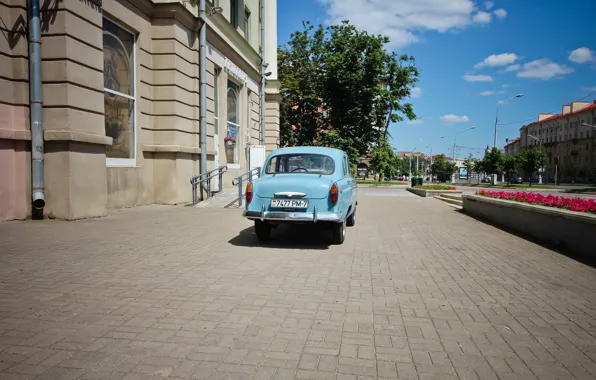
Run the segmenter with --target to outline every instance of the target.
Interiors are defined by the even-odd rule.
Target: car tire
[[[354,210],[350,216],[347,219],[346,223],[348,227],[351,227],[355,225],[356,223],[356,213],[357,209],[355,207]]]
[[[332,237],[333,243],[339,245],[343,243],[345,239],[346,231],[346,221],[344,218],[344,221],[340,223],[334,224],[332,228]]]
[[[255,221],[255,232],[257,237],[259,241],[265,241],[269,240],[272,228],[268,225],[261,221]]]

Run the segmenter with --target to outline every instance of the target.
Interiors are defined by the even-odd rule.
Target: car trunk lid
[[[319,175],[302,173],[304,174],[278,174],[260,178],[254,183],[255,193],[259,198],[279,198],[312,199],[321,199],[325,198],[329,195],[332,179]]]

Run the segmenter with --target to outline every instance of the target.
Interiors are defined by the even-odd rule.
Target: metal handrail
[[[197,186],[199,186],[200,184],[201,200],[203,200],[203,190],[207,191],[207,199],[211,198],[212,194],[211,185],[211,179],[217,176],[219,177],[218,186],[218,192],[221,192],[222,188],[223,179],[223,175],[228,169],[227,165],[224,165],[211,170],[201,174],[191,177],[190,181],[192,188],[192,202],[194,206],[198,203],[197,190]]]
[[[261,168],[254,168],[250,170],[237,177],[232,180],[232,186],[238,186],[238,197],[239,207],[241,207],[243,203],[243,193],[242,195],[243,189],[243,180],[246,178],[251,183],[256,174],[257,179],[260,176]]]

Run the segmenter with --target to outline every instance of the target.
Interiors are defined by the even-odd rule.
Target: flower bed
[[[456,187],[443,185],[419,185],[417,186],[414,187],[418,189],[433,190],[456,190]]]
[[[491,191],[479,190],[475,194],[491,198],[508,200],[531,204],[557,208],[580,212],[584,212],[596,214],[596,200],[592,199],[577,198],[570,198],[552,195],[543,195],[531,192],[519,192]]]

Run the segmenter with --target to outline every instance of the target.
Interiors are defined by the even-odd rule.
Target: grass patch
[[[537,185],[521,184],[508,184],[510,185],[504,184],[494,185],[490,184],[483,183],[479,184],[459,184],[460,186],[479,187],[491,188],[500,189],[549,189],[551,190],[556,188],[546,185],[541,185],[535,184]]]
[[[419,185],[414,187],[417,189],[430,190],[456,190],[456,187],[454,186],[440,185]]]
[[[569,189],[565,190],[565,193],[578,194],[596,194],[596,188],[580,188],[578,189]]]
[[[394,181],[385,181],[379,182],[375,180],[356,180],[357,184],[364,184],[382,186],[403,185],[407,185],[407,183],[406,182]]]

